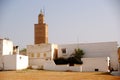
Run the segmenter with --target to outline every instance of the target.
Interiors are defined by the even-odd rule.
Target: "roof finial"
[[[40,14],[43,14],[42,8],[40,11]]]

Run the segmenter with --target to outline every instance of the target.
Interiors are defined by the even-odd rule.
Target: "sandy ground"
[[[120,76],[113,76],[108,73],[96,72],[63,72],[51,71],[35,70],[23,70],[21,71],[0,71],[0,80],[120,80]]]

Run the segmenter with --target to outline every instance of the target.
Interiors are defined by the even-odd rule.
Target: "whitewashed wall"
[[[5,55],[3,56],[4,66],[4,70],[16,70],[16,56],[14,55]]]
[[[111,68],[112,66],[114,70],[117,70],[118,68],[118,61],[117,46],[118,46],[117,42],[101,42],[99,43],[92,43],[78,44],[68,44],[58,45],[58,51],[59,49],[58,53],[59,51],[59,57],[69,57],[71,53],[72,54],[74,51],[74,49],[78,48],[82,49],[85,53],[86,54],[82,57],[86,58],[90,58],[103,57],[110,57]],[[61,49],[65,48],[66,48],[66,55],[65,53],[63,54],[61,50]]]
[[[37,66],[38,68],[42,68],[44,64],[45,61],[48,60],[52,60],[53,59],[54,49],[57,48],[57,45],[53,44],[38,44],[36,45],[28,45],[27,48],[27,54],[29,57],[29,65],[32,66]],[[36,55],[40,54],[40,56],[39,57]],[[32,53],[34,56],[31,56]],[[45,56],[45,54],[46,54],[46,55]]]
[[[33,69],[34,67],[34,66],[38,69],[43,69],[43,66],[45,62],[45,59],[34,58],[30,58],[32,59],[29,59],[29,67],[30,65]]]
[[[3,59],[1,55],[0,57],[0,70],[4,69],[3,68]]]
[[[81,65],[69,66],[68,64],[66,65],[57,65],[53,62],[55,61],[46,61],[44,65],[43,69],[48,70],[63,71],[67,71],[68,70],[73,71],[88,72],[92,71],[93,72],[96,70],[94,69],[99,69],[97,70],[103,72],[107,72],[110,70],[108,69],[109,65],[108,62],[109,64],[109,58],[82,58],[83,64]]]
[[[58,49],[58,45],[54,44],[51,45],[51,51],[52,49],[51,54],[51,59],[54,59],[54,50],[57,49]]]
[[[13,45],[12,41],[7,40],[3,40],[3,55],[12,55],[13,53]]]
[[[27,45],[27,55],[31,58],[30,54],[33,53],[34,55],[33,59],[34,58],[37,58],[37,55],[39,53],[40,53],[40,57],[38,57],[39,58],[43,59],[44,57],[45,59],[44,54],[45,52],[46,54],[46,59],[52,59],[53,57],[54,52],[54,48],[58,48],[57,47],[55,44],[39,44],[35,45]]]
[[[2,68],[5,70],[17,70],[26,69],[28,66],[28,57],[27,56],[19,55],[6,55],[2,56],[3,58],[4,67]]]
[[[20,55],[16,55],[16,68],[17,70],[26,69],[28,66],[28,56]]]
[[[83,63],[82,67],[82,71],[86,71],[84,72],[89,71],[95,71],[95,69],[98,69],[98,71],[107,72],[109,72],[109,57],[105,58],[107,57],[102,58],[104,57],[100,58],[101,57],[97,58],[82,58]]]
[[[0,39],[0,56],[2,56],[3,48],[3,41],[4,40]]]
[[[46,61],[43,67],[44,70],[51,70],[62,71],[66,71],[67,69],[67,65],[61,65],[57,66],[54,62],[55,61],[50,60],[52,61]]]
[[[12,55],[13,53],[13,42],[9,40],[4,39],[0,39],[0,54],[3,55]]]

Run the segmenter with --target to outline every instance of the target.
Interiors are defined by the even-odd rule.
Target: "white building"
[[[98,58],[82,58],[83,63],[82,67],[82,71],[86,72],[91,71],[96,71],[105,72],[109,72],[110,70],[109,71],[110,63],[109,65],[110,61],[110,58],[108,57],[100,57]]]
[[[49,44],[44,44],[28,45],[27,48],[27,53],[29,57],[29,65],[40,69],[53,70],[61,70],[61,71],[69,69],[75,71],[94,71],[96,70],[105,72],[109,71],[109,66],[115,70],[119,69],[118,68],[118,61],[117,46],[117,42],[101,42],[99,43],[93,43],[77,44],[65,44],[61,45]],[[61,57],[65,57],[65,58],[70,56],[73,52],[74,54],[74,50],[78,48],[82,49],[85,53],[85,54],[82,59],[83,63],[81,68],[81,66],[71,66],[65,65],[67,66],[63,65],[62,67],[58,67],[59,66],[54,64],[53,59]],[[57,67],[55,67],[56,65]]]
[[[3,70],[19,70],[26,69],[28,66],[28,56],[26,56],[15,54],[17,55],[6,55],[2,56],[2,60],[1,59],[0,57],[0,61],[1,61],[3,62],[0,62],[1,63],[0,66]]]
[[[118,46],[117,42],[102,42],[98,43],[92,43],[78,44],[67,44],[59,45],[58,48],[58,54],[59,52],[58,57],[68,57],[73,53],[75,49],[79,48],[83,50],[85,52],[85,56],[84,54],[83,58],[97,58],[110,57],[110,64],[111,68],[113,68],[115,70],[119,69],[118,68],[118,57],[117,48],[118,50],[117,46]],[[83,63],[84,65],[84,62]]]
[[[50,60],[52,60],[58,56],[54,54],[57,54],[57,47],[58,49],[57,45],[53,44],[37,44],[35,45],[28,45],[27,48],[27,54],[29,57],[29,66],[32,66],[30,67],[35,66],[36,66],[41,69],[42,69],[45,62],[45,61]]]
[[[101,58],[82,58],[83,64],[82,65],[78,65],[78,64],[73,66],[69,66],[69,64],[63,65],[57,65],[53,62],[55,61],[46,61],[46,63],[45,63],[43,68],[46,70],[62,71],[73,71],[84,72],[88,72],[92,71],[90,72],[96,71],[105,72],[109,72],[109,57],[105,57]]]
[[[0,56],[5,55],[12,55],[13,53],[13,42],[9,40],[5,39],[0,39]]]
[[[17,54],[18,53],[19,53],[17,48],[17,52],[16,54],[13,54],[13,42],[7,39],[0,39],[0,69],[5,70],[17,70],[24,69],[28,67],[28,57],[26,56],[21,55]]]

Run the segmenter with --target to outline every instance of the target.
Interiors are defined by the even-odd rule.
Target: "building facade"
[[[117,46],[117,42],[101,42],[99,43],[94,43],[72,44],[64,44],[60,45],[52,44],[44,44],[28,45],[27,48],[27,54],[29,57],[29,65],[31,66],[35,66],[33,67],[37,66],[36,68],[48,70],[62,70],[60,71],[70,70],[68,69],[75,71],[100,71],[107,72],[110,70],[108,69],[118,70],[118,61]],[[85,53],[82,59],[83,63],[82,65],[76,66],[70,66],[66,65],[60,66],[62,65],[56,65],[53,60],[60,57],[66,58],[70,56],[72,54],[73,54],[75,49],[76,49],[78,48],[82,49]]]
[[[44,15],[42,11],[41,11],[38,17],[38,24],[35,24],[34,29],[34,45],[28,45],[27,48],[27,54],[29,57],[29,65],[35,67],[33,68],[46,69],[48,67],[50,69],[49,67],[54,68],[62,69],[62,68],[69,69],[64,67],[67,67],[64,65],[65,66],[61,68],[60,67],[55,67],[54,62],[53,60],[60,57],[67,58],[72,54],[73,54],[75,49],[79,48],[83,50],[85,53],[82,60],[83,60],[83,65],[82,63],[83,69],[81,70],[88,71],[96,71],[94,70],[103,71],[108,71],[108,67],[110,66],[113,70],[118,70],[118,61],[117,46],[118,46],[117,42],[105,42],[95,43],[71,44],[64,44],[60,45],[50,44],[48,42],[48,27],[46,23],[44,23]],[[50,61],[51,64],[51,62],[54,64],[48,65]],[[75,70],[80,68],[81,67],[76,67]],[[73,68],[71,66],[70,69],[74,69],[75,65]],[[100,66],[99,64],[100,62]],[[46,66],[47,65],[49,66]]]
[[[26,69],[28,67],[28,56],[20,55],[19,54],[16,54],[16,55],[4,55],[4,56],[2,56],[2,62],[0,61],[0,66],[2,70],[22,70],[22,69]],[[1,60],[1,59],[0,60]]]
[[[41,11],[38,17],[38,24],[35,24],[34,27],[34,44],[48,43],[48,26],[45,22],[44,24],[44,15],[42,11]]]
[[[58,57],[66,57],[64,58],[69,57],[73,52],[74,54],[74,50],[78,48],[82,49],[85,53],[83,57],[84,58],[99,58],[106,57],[110,57],[110,67],[114,69],[114,70],[118,70],[118,59],[117,46],[118,46],[117,42],[101,42],[97,43],[90,43],[76,44],[68,44],[58,45],[58,54],[59,52]]]
[[[110,61],[109,57],[104,57],[100,58],[82,58],[83,64],[81,65],[77,65],[79,64],[72,66],[68,65],[70,64],[62,65],[57,65],[53,62],[55,61],[46,61],[46,63],[45,63],[43,68],[46,70],[62,71],[70,71],[85,72],[92,72],[96,71],[105,72],[109,72],[110,71],[109,68],[109,61]]]
[[[19,55],[19,50],[18,46],[13,46],[13,42],[7,39],[0,39],[0,70],[17,70],[26,69],[28,66],[28,56]]]
[[[12,55],[13,53],[13,42],[7,39],[0,39],[0,56],[5,55]]]
[[[52,59],[57,58],[57,54],[56,56],[57,52],[56,50],[58,49],[58,48],[56,44],[37,44],[35,45],[27,45],[27,54],[29,58],[29,65],[32,66],[36,66],[40,68],[41,69],[42,69],[45,62],[45,61],[50,60],[54,60]]]

